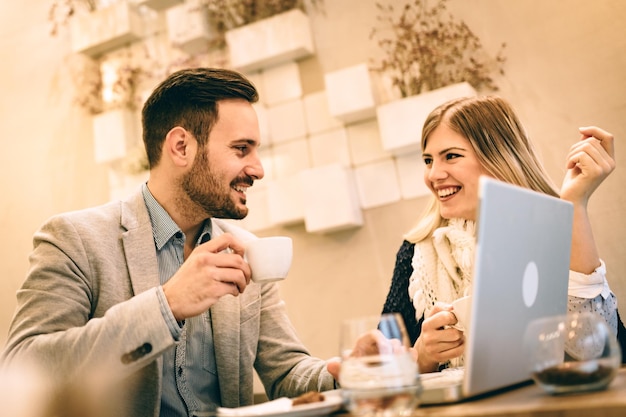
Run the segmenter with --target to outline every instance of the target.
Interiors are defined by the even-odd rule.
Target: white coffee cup
[[[264,237],[248,241],[245,245],[245,259],[248,263],[252,271],[252,281],[259,283],[263,283],[277,281],[285,279],[290,269],[293,255],[293,245],[291,237],[281,236],[274,236],[272,237]]]
[[[457,323],[452,326],[462,331],[467,331],[469,328],[469,324],[472,300],[471,296],[464,296],[452,302],[453,309],[452,311],[455,315],[457,319]]]

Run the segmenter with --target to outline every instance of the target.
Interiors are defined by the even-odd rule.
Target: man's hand
[[[243,260],[244,245],[230,234],[226,233],[218,237],[196,247],[180,268],[163,287],[166,298],[176,320],[181,321],[190,317],[196,316],[206,311],[224,295],[229,294],[236,296],[243,292],[250,281],[251,273],[250,266]]]

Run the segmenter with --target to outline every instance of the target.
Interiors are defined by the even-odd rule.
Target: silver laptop
[[[536,318],[567,313],[567,292],[572,230],[573,208],[571,203],[486,177],[480,177],[479,205],[470,326],[466,334],[465,367],[421,375],[423,390],[421,404],[454,402],[520,384],[531,379],[524,353],[523,338],[528,324]]]

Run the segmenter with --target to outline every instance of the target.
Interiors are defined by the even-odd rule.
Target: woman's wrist
[[[419,347],[420,341],[419,337],[414,347],[414,350],[418,367],[418,371],[421,373],[428,373],[438,371],[439,363],[437,362],[429,361],[424,353],[420,354],[420,349]]]

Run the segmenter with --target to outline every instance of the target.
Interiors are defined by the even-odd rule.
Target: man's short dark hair
[[[157,164],[161,156],[163,142],[168,132],[179,125],[193,134],[201,147],[206,144],[211,129],[218,119],[217,101],[228,99],[244,99],[251,103],[258,101],[258,92],[252,83],[244,76],[238,72],[226,69],[212,68],[195,68],[181,70],[172,74],[157,86],[144,105],[142,112],[143,141],[145,146],[149,164],[151,168]]]

